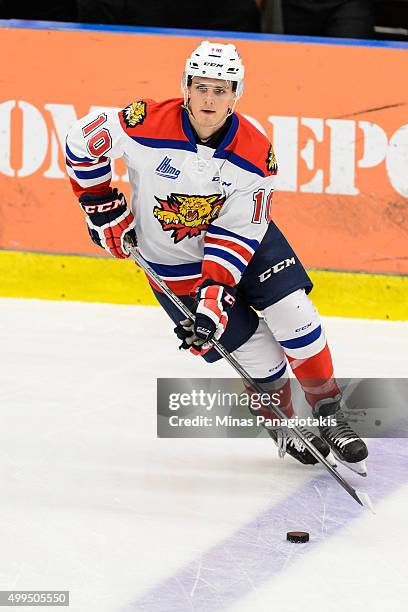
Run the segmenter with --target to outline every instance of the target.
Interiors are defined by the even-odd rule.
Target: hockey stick
[[[311,443],[304,435],[297,426],[293,426],[292,429],[311,453],[330,473],[337,481],[358,503],[374,512],[372,503],[367,493],[353,488],[332,466]],[[167,285],[151,267],[141,255],[136,247],[126,241],[126,247],[131,257],[144,271],[183,314],[187,318],[194,322],[195,317],[189,309]],[[254,390],[262,395],[265,391],[249,374],[231,354],[217,340],[213,340],[212,344],[217,351]],[[285,415],[278,406],[274,406],[273,411],[282,419],[286,419]]]

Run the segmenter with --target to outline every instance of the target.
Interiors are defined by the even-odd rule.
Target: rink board
[[[65,134],[76,118],[100,107],[125,107],[132,100],[180,97],[180,78],[186,57],[202,38],[236,42],[246,67],[245,93],[236,110],[250,118],[272,140],[280,167],[274,201],[274,217],[307,268],[394,274],[408,274],[406,251],[408,176],[408,129],[403,75],[408,73],[408,46],[373,42],[304,39],[232,33],[160,31],[141,28],[110,28],[106,27],[0,22],[0,51],[2,59],[0,79],[0,216],[1,220],[0,249],[98,256],[98,250],[90,243],[81,212],[71,192],[64,165]],[[128,196],[130,188],[121,159],[115,163],[114,184]]]
[[[153,305],[157,302],[142,271],[132,262],[103,258],[70,256],[4,251],[0,253],[0,276],[2,280],[0,294],[4,297],[15,297],[126,304]],[[338,316],[373,319],[408,320],[408,277],[388,275],[310,270],[310,275],[315,285],[312,295],[314,303],[321,314],[329,316]]]

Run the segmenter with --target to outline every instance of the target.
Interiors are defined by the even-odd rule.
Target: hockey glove
[[[234,293],[234,289],[217,284],[210,281],[207,281],[197,289],[196,296],[197,307],[196,308],[196,316],[194,324],[188,319],[181,321],[179,325],[174,330],[178,338],[182,339],[182,343],[179,348],[188,350],[195,355],[202,355],[212,348],[213,340],[219,340],[226,328],[228,321],[228,311],[233,305],[235,301]]]
[[[89,233],[94,243],[108,251],[113,256],[117,258],[128,258],[129,254],[124,245],[125,235],[135,247],[137,243],[135,231],[135,220],[132,212],[128,209],[126,200],[124,194],[118,194],[116,187],[111,193],[104,195],[83,194],[79,199],[81,207],[87,215],[86,219]]]

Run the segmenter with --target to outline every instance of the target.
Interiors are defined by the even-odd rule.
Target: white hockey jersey
[[[123,157],[127,166],[131,188],[131,207],[136,219],[136,233],[141,254],[178,295],[188,294],[197,283],[207,278],[232,286],[237,284],[266,232],[271,212],[272,195],[277,167],[271,143],[254,126],[238,113],[233,113],[230,127],[223,140],[216,149],[196,144],[187,113],[180,98],[159,103],[149,100],[134,102],[121,111],[109,111],[90,114],[77,122],[68,134],[66,147],[67,167],[73,189],[78,197],[84,193],[104,194],[110,191],[111,171],[110,159]]]

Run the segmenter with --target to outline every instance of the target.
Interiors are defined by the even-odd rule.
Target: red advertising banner
[[[401,48],[280,42],[260,38],[235,41],[246,66],[245,92],[237,108],[267,134],[274,145],[279,164],[278,189],[274,199],[274,218],[298,252],[305,265],[312,268],[394,273],[408,273],[407,233],[408,229],[408,120],[405,82],[408,71],[408,50]],[[38,30],[3,28],[0,32],[0,189],[0,249],[100,255],[100,251],[90,243],[80,210],[71,191],[65,170],[64,147],[66,132],[76,119],[94,109],[106,107],[124,107],[132,101],[149,97],[157,100],[180,96],[180,79],[186,57],[202,38],[116,32]],[[128,195],[129,188],[123,163],[119,160],[114,163],[115,184]]]

